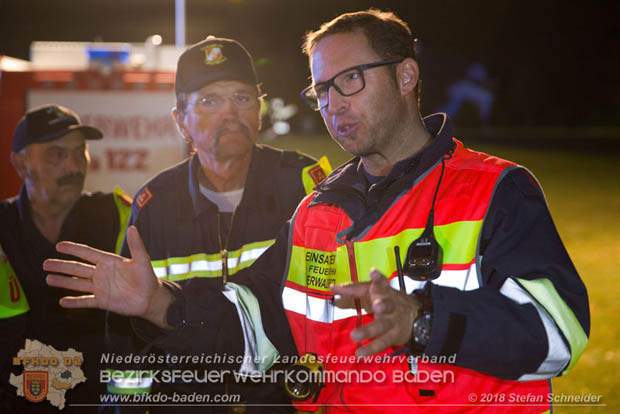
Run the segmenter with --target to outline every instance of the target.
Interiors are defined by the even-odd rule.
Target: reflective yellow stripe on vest
[[[455,276],[459,275],[459,279],[463,281],[461,289],[465,286],[464,276],[468,271],[464,267],[474,260],[479,233],[482,225],[482,220],[476,221],[459,221],[444,225],[434,226],[434,233],[438,243],[442,246],[444,254],[443,264],[464,265],[463,271],[443,270],[441,276],[433,282],[442,285],[441,279],[447,280],[449,286],[455,284]],[[406,229],[393,236],[364,241],[355,242],[355,247],[359,276],[362,281],[369,280],[369,272],[374,267],[388,277],[396,271],[396,262],[394,254],[394,246],[400,246],[401,261],[404,263],[409,245],[421,235],[424,229]],[[445,277],[445,272],[450,272],[449,277]]]
[[[562,376],[566,374],[572,369],[583,353],[586,347],[588,341],[588,337],[573,312],[559,294],[549,279],[540,279],[528,280],[520,278],[515,279],[526,289],[528,293],[538,301],[553,318],[569,344],[570,345],[571,357],[569,364],[562,373]]]
[[[10,318],[28,312],[30,308],[25,294],[13,269],[7,257],[4,253],[0,244],[0,319]]]
[[[114,201],[118,211],[119,215],[119,232],[116,243],[115,248],[115,253],[120,254],[121,247],[124,239],[125,233],[130,216],[131,212],[131,198],[119,187],[115,185],[113,195]]]
[[[482,220],[477,221],[462,221],[434,227],[435,236],[444,249],[444,263],[456,265],[460,269],[452,270],[442,270],[439,278],[432,283],[462,290],[472,290],[479,287],[474,257],[476,250],[477,237],[482,225]],[[287,280],[299,286],[322,292],[329,292],[330,283],[339,284],[349,282],[350,278],[346,247],[340,245],[334,253],[310,249],[293,245],[291,252],[291,264]],[[369,280],[370,269],[374,267],[385,275],[390,277],[396,270],[396,261],[394,255],[394,246],[400,246],[401,261],[405,260],[408,246],[421,235],[424,229],[405,229],[394,236],[355,242],[354,245],[358,274],[361,281]],[[345,319],[356,315],[355,309],[342,309],[335,307],[325,298],[309,296],[305,293],[290,287],[285,287],[282,294],[284,309],[301,314],[314,321],[329,323],[335,320]],[[423,282],[408,280],[407,290],[411,291],[420,287]]]
[[[297,246],[292,247],[291,262],[297,264],[290,266],[288,280],[300,285],[323,291],[329,291],[328,279],[334,279],[331,283],[344,283],[350,281],[348,274],[346,246],[339,246],[335,253],[318,251]],[[396,270],[396,261],[394,255],[394,246],[400,246],[401,260],[404,262],[408,246],[421,235],[424,229],[406,229],[393,236],[365,241],[359,241],[354,243],[359,276],[361,281],[369,280],[370,269],[374,267],[388,277]],[[477,236],[481,228],[482,220],[477,221],[462,221],[434,227],[435,236],[444,250],[444,263],[467,265],[473,261],[476,249]],[[444,270],[438,281],[443,278],[443,273],[449,272],[450,285],[454,283],[456,270]],[[327,263],[318,263],[326,260],[320,255],[335,255],[334,265]],[[314,275],[322,280],[314,280],[308,277]],[[463,273],[471,270],[463,268]],[[317,260],[312,260],[314,254]]]
[[[221,277],[222,271],[221,255],[218,253],[210,254],[200,253],[191,256],[170,258],[162,260],[155,260],[151,262],[155,273],[158,278],[174,281],[189,279],[199,277]],[[275,239],[259,241],[246,244],[240,249],[228,252],[228,263],[229,275],[232,275],[243,269],[248,267],[258,259],[270,246],[274,244]]]

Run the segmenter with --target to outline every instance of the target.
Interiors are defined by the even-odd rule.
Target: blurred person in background
[[[464,106],[468,104],[475,106],[477,110],[477,123],[487,125],[491,114],[494,99],[493,88],[494,82],[489,79],[486,67],[481,63],[474,63],[468,67],[464,78],[457,81],[447,87],[447,94],[448,102],[439,109],[440,112],[444,112],[453,120],[458,117]]]

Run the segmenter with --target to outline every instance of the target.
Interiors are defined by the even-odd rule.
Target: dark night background
[[[501,0],[309,0],[187,0],[187,44],[194,43],[211,34],[239,39],[253,53],[263,88],[272,97],[283,97],[287,103],[296,103],[304,112],[291,121],[299,129],[303,117],[314,116],[316,137],[291,133],[289,147],[320,156],[329,151],[334,167],[348,158],[328,137],[319,115],[310,111],[300,100],[298,92],[308,84],[307,58],[300,51],[303,34],[342,13],[375,7],[395,12],[408,23],[423,45],[420,60],[423,81],[422,114],[430,114],[446,101],[446,87],[462,77],[468,65],[477,61],[487,66],[496,101],[488,125],[481,128],[466,114],[456,121],[455,135],[476,148],[528,166],[543,184],[557,228],[588,290],[592,322],[589,347],[571,374],[553,380],[554,394],[565,397],[602,397],[600,406],[554,406],[553,413],[595,413],[620,412],[620,349],[619,274],[620,264],[620,185],[618,178],[618,156],[620,152],[620,84],[619,1]],[[31,41],[72,41],[143,42],[150,34],[161,34],[165,44],[174,44],[174,0],[0,0],[0,54],[28,60]],[[8,181],[2,175],[4,170],[16,177],[3,154],[0,138],[0,188]],[[10,111],[0,106],[0,115]]]
[[[303,33],[343,12],[375,7],[395,12],[408,23],[422,43],[423,114],[432,112],[444,101],[446,85],[462,76],[468,64],[478,61],[486,65],[495,95],[495,103],[490,122],[493,126],[620,126],[620,94],[617,22],[619,8],[613,2],[515,1],[390,1],[338,0],[291,1],[277,0],[187,0],[186,41],[191,44],[210,34],[236,38],[245,44],[259,63],[259,76],[270,96],[283,96],[287,102],[301,103],[297,94],[308,82],[307,60],[299,51]],[[167,44],[174,44],[174,0],[88,0],[76,1],[0,0],[0,54],[28,60],[30,42],[34,40],[89,41],[96,39],[107,41],[142,42],[149,35],[159,33]]]

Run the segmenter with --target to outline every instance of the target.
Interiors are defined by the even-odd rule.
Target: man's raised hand
[[[69,242],[59,242],[56,247],[59,252],[77,257],[91,264],[55,259],[47,259],[42,266],[49,273],[46,280],[48,285],[88,293],[88,295],[75,297],[69,296],[60,299],[60,306],[67,308],[97,308],[111,311],[123,315],[141,317],[161,327],[169,328],[165,317],[168,306],[174,300],[174,296],[156,277],[151,266],[150,259],[136,228],[131,225],[127,231],[127,241],[132,258],[127,259],[120,256],[95,249],[85,245]]]

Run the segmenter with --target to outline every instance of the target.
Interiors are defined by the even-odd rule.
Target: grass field
[[[554,406],[554,413],[620,413],[620,308],[618,300],[620,293],[620,177],[616,152],[598,155],[591,152],[567,151],[554,151],[549,149],[470,143],[471,148],[505,158],[526,166],[534,173],[544,188],[548,203],[559,232],[573,261],[588,289],[591,315],[591,332],[588,347],[573,371],[566,376],[552,380],[554,393],[568,395],[587,394],[600,395],[603,406]],[[289,136],[279,138],[269,144],[284,148],[300,150],[316,157],[327,154],[334,167],[350,158],[327,136]]]

